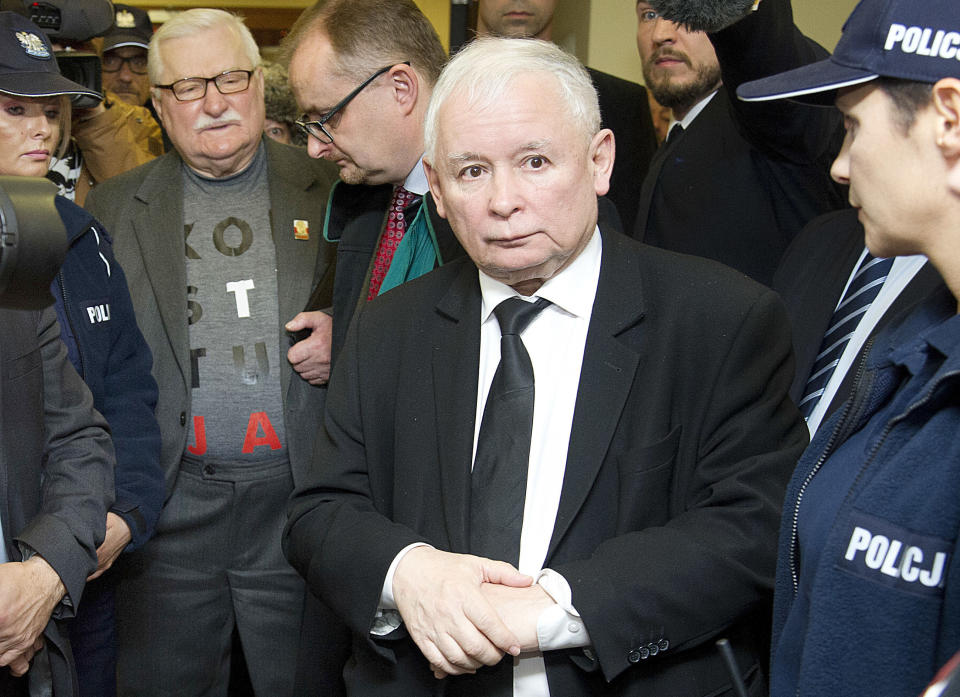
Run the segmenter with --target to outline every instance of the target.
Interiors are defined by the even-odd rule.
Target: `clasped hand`
[[[25,562],[11,562],[0,564],[0,666],[8,666],[14,676],[21,676],[25,674],[35,653],[43,647],[42,632],[56,606],[65,594],[65,589],[59,577],[46,561],[37,555]]]
[[[507,654],[517,656],[523,651],[537,650],[536,619],[542,609],[553,602],[539,586],[535,586],[531,577],[520,573],[510,564],[469,555],[445,552],[429,547],[418,547],[409,551],[398,564],[393,579],[393,592],[397,607],[409,633],[431,666],[437,678],[474,672],[483,665],[495,665]]]

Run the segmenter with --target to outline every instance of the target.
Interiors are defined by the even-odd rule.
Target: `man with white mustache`
[[[153,540],[130,557],[119,590],[119,694],[146,697],[174,692],[182,696],[223,697],[232,689],[273,697],[291,697],[301,634],[304,583],[283,557],[279,546],[287,499],[310,457],[326,390],[297,375],[286,354],[294,346],[284,324],[303,311],[321,309],[332,303],[333,247],[321,238],[325,204],[336,170],[331,164],[310,159],[304,151],[263,138],[264,88],[257,45],[240,19],[220,10],[196,9],[177,14],[152,36],[148,57],[152,101],[176,151],[102,184],[86,201],[114,235],[114,251],[125,268],[139,324],[154,354],[154,374],[161,391],[156,412],[162,435],[161,462],[166,475],[167,497]],[[245,659],[250,686],[236,686],[230,671]],[[301,341],[302,345],[329,342],[328,331]]]

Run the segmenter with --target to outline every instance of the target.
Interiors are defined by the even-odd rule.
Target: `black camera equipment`
[[[93,53],[69,50],[71,51],[55,51],[55,57],[61,74],[66,78],[98,93],[103,94],[102,83],[101,64],[99,56]],[[74,95],[70,97],[74,108],[83,109],[96,107],[102,100],[86,95]]]
[[[111,0],[0,0],[0,10],[12,11],[27,17],[43,31],[54,43],[86,41],[107,31],[114,21],[114,12]],[[68,79],[99,93],[103,94],[100,59],[96,54],[82,51],[65,50],[55,52],[60,72]],[[100,100],[83,94],[71,98],[74,107],[83,109],[96,107]]]
[[[49,288],[64,259],[67,248],[66,232],[55,205],[56,186],[45,178],[0,176],[0,307],[12,309],[39,309],[53,303]]]
[[[29,18],[52,39],[61,39],[69,41],[86,41],[107,31],[114,21],[114,13],[112,3],[108,0],[0,0],[0,9],[13,11]]]

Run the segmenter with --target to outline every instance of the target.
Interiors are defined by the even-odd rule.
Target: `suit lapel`
[[[164,327],[169,338],[181,373],[186,376],[190,375],[188,325],[185,313],[187,286],[185,260],[185,234],[183,226],[183,217],[181,160],[175,152],[165,157],[143,181],[134,197],[143,204],[136,210],[132,222],[135,235],[142,250],[143,263],[155,295]]]
[[[477,394],[480,334],[480,312],[481,300],[476,267],[465,263],[447,293],[436,306],[439,317],[433,359],[434,399],[437,423],[438,454],[443,510],[451,550],[465,550],[469,548],[469,530],[470,480]]]
[[[686,129],[671,143],[663,143],[654,154],[642,185],[639,197],[640,201],[632,237],[640,241],[647,240],[646,234],[653,196],[662,176],[670,177],[670,171],[662,175],[662,170],[667,164],[678,158],[678,149],[683,148],[683,153],[699,147],[696,142],[712,136],[710,132],[702,129],[709,129],[711,124],[716,123],[716,117],[711,115],[714,110],[725,110],[728,106],[722,88],[714,96],[699,115],[698,114]],[[694,141],[690,139],[690,129],[695,129]]]
[[[286,162],[287,151],[267,139],[268,177],[270,197],[270,211],[271,231],[276,249],[280,350],[280,363],[286,365],[286,352],[287,344],[284,324],[304,309],[315,279],[318,250],[322,237],[322,220],[310,220],[308,212],[317,209],[316,202],[311,200],[310,190],[316,182],[315,177],[309,177],[293,163]],[[296,219],[307,223],[307,239],[297,239],[294,226]],[[281,370],[281,384],[284,395],[287,391],[291,378],[291,370]]]
[[[641,280],[635,252],[625,249],[623,241],[615,234],[604,234],[601,271],[586,341],[560,502],[547,556],[549,560],[585,501],[611,444],[626,401],[634,384],[634,378],[643,357],[619,340],[618,335],[641,321],[644,315]]]

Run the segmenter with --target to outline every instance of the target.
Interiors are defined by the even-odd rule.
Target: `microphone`
[[[748,697],[746,688],[740,675],[734,655],[729,640],[725,638],[721,638],[715,642],[725,664],[737,697]]]
[[[753,0],[648,0],[651,6],[663,17],[693,31],[715,32],[737,22],[749,13],[760,3]]]

